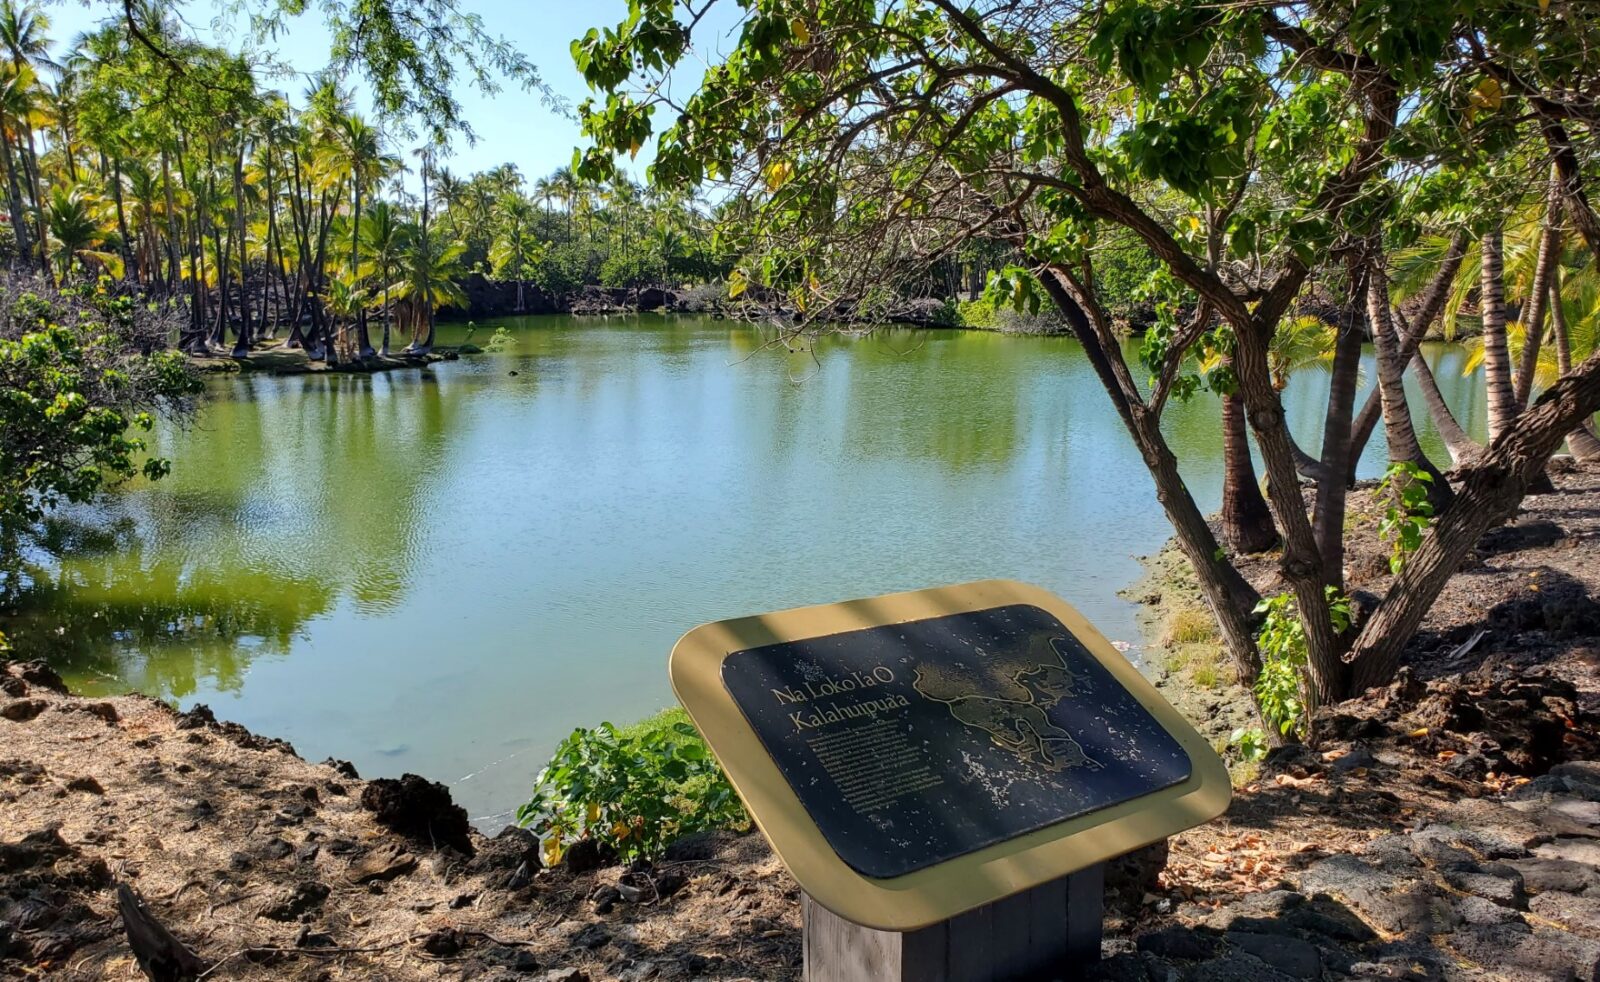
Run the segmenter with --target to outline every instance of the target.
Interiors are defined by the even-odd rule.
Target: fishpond
[[[1141,574],[1136,557],[1155,551],[1170,534],[1143,466],[1076,342],[941,329],[830,337],[800,351],[749,325],[701,318],[608,318],[528,317],[478,325],[475,343],[505,325],[512,343],[459,361],[371,376],[216,377],[193,424],[160,426],[155,441],[175,467],[166,481],[130,484],[96,507],[66,512],[2,595],[17,653],[50,658],[78,687],[97,692],[143,691],[290,740],[303,756],[350,758],[366,777],[414,772],[447,782],[477,822],[493,828],[510,816],[553,746],[575,726],[630,722],[671,703],[664,662],[675,639],[698,623],[747,613],[987,577],[1029,580],[1065,597],[1137,660],[1140,646],[1133,605],[1117,596]],[[1170,408],[1168,425],[1191,489],[1207,511],[1218,505],[1222,462],[1218,407],[1210,396]],[[1296,375],[1284,396],[1297,435],[1315,453],[1328,376],[1312,368]],[[1482,388],[1461,377],[1462,348],[1428,348],[1448,398],[1481,433]],[[1364,474],[1382,469],[1382,433],[1368,446]],[[1437,435],[1418,413],[1428,450],[1444,461]],[[441,342],[460,341],[465,327],[444,326]]]

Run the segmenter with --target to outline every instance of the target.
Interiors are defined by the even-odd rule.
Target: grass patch
[[[1173,611],[1166,623],[1163,636],[1163,644],[1169,646],[1179,646],[1212,643],[1219,639],[1218,629],[1210,613],[1199,607],[1182,607]]]
[[[1232,761],[1228,767],[1232,786],[1236,789],[1241,789],[1259,780],[1261,766],[1259,761]]]
[[[1215,643],[1188,643],[1168,648],[1162,665],[1168,674],[1185,676],[1199,688],[1208,689],[1216,688],[1222,681],[1222,651]]]
[[[1190,675],[1195,684],[1206,689],[1216,688],[1222,682],[1222,652],[1215,644],[1191,645],[1192,653],[1189,662]]]
[[[693,725],[688,713],[680,706],[666,708],[651,716],[632,724],[618,728],[618,736],[626,738],[641,738],[657,732],[669,731],[679,724]]]

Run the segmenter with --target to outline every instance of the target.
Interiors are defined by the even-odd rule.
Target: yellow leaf
[[[1422,738],[1428,736],[1430,731],[1427,727],[1421,727],[1407,734],[1409,737],[1415,739]]]
[[[545,867],[552,867],[558,865],[563,853],[561,841],[558,836],[552,836],[543,842],[543,859]]]
[[[740,296],[748,288],[748,281],[742,271],[738,270],[734,270],[729,277],[729,286],[728,295],[729,299],[734,299]]]
[[[591,803],[587,807],[587,822],[594,823],[598,821],[600,816],[600,808],[598,804]]]
[[[621,821],[616,821],[612,827],[611,832],[616,839],[621,840],[628,838],[632,830],[629,825]]]
[[[641,148],[641,143],[637,140],[633,140],[630,146],[630,159],[634,159]]]
[[[1492,111],[1498,110],[1501,106],[1503,101],[1503,89],[1498,80],[1491,78],[1483,78],[1474,88],[1470,94],[1469,99],[1472,107]]]
[[[1550,5],[1550,0],[1539,0],[1540,9],[1542,14],[1547,13]]]
[[[768,165],[765,172],[766,189],[770,192],[776,190],[788,181],[793,175],[793,166],[790,162],[779,160]]]
[[[799,18],[794,18],[791,23],[791,31],[796,40],[803,44],[809,41],[810,37],[810,33],[809,29],[803,20]]]

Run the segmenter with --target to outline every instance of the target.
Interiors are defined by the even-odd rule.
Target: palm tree
[[[352,197],[350,248],[350,269],[353,275],[360,266],[359,248],[363,193],[366,187],[376,184],[398,165],[398,159],[382,152],[379,133],[358,115],[346,112],[336,120],[333,128],[335,143],[342,158],[339,162],[350,184]],[[374,353],[366,328],[365,314],[363,310],[355,317],[359,358],[371,358]]]
[[[404,350],[411,354],[427,354],[434,345],[434,312],[441,307],[465,304],[465,296],[457,281],[466,274],[461,261],[465,245],[458,241],[446,241],[436,230],[424,230],[420,227],[409,233],[402,259],[402,273],[390,289],[395,297],[406,302],[413,340]],[[426,335],[418,338],[425,328]]]
[[[402,260],[414,227],[402,222],[395,210],[387,202],[380,200],[372,205],[361,227],[362,250],[364,257],[357,273],[364,282],[380,284],[383,323],[379,354],[383,357],[390,357],[391,323],[391,294],[394,283],[403,273]]]
[[[52,191],[46,210],[50,252],[59,271],[59,278],[64,281],[68,276],[76,260],[87,266],[100,265],[113,275],[120,276],[123,268],[121,257],[115,253],[98,248],[110,238],[93,215],[90,205],[81,189],[56,187]]]
[[[573,239],[573,221],[582,184],[570,167],[563,166],[555,171],[548,180],[558,196],[563,199],[567,220],[567,233],[566,240],[569,244]]]
[[[511,277],[517,284],[517,311],[522,313],[526,308],[524,288],[528,272],[539,260],[543,253],[543,247],[534,234],[534,211],[530,202],[519,194],[509,193],[501,197],[497,208],[496,233],[488,253],[492,274],[498,278]]]
[[[342,320],[351,325],[364,313],[369,298],[366,292],[355,282],[353,277],[343,276],[335,276],[330,279],[323,300],[336,325]]]
[[[49,18],[33,2],[18,5],[12,0],[0,0],[0,43],[10,55],[11,65],[20,78],[24,71],[55,70],[59,67],[49,57],[50,40],[46,34],[50,25]],[[20,125],[19,137],[23,171],[33,202],[38,235],[42,242],[46,234],[42,185],[33,138],[33,123],[39,116],[35,88],[31,82],[25,86],[29,96],[29,109],[15,117],[14,122]]]

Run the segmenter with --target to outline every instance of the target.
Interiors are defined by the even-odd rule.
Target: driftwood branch
[[[126,884],[118,883],[117,888],[118,905],[132,951],[141,969],[152,982],[191,982],[203,976],[207,970],[207,963],[179,940],[154,917],[139,894]]]

